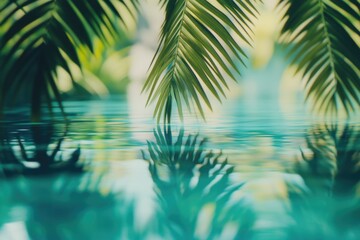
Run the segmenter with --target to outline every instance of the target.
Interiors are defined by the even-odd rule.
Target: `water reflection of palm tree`
[[[3,174],[0,179],[0,188],[2,192],[0,199],[0,229],[3,224],[15,221],[24,225],[27,235],[32,239],[40,240],[55,239],[117,239],[121,236],[130,239],[142,239],[146,234],[146,229],[142,232],[136,229],[134,216],[135,206],[133,200],[126,198],[123,193],[111,191],[111,186],[107,186],[107,180],[105,175],[85,170],[85,164],[79,164],[80,148],[69,151],[69,157],[61,158],[65,151],[61,147],[67,132],[67,124],[63,132],[51,124],[36,124],[28,127],[11,125],[0,129],[1,136],[0,143],[0,166]],[[13,236],[7,236],[16,239],[20,238],[12,231]],[[35,162],[35,167],[28,165]]]
[[[154,183],[159,204],[164,217],[163,224],[165,224],[168,232],[175,239],[212,239],[222,237],[229,239],[240,239],[249,237],[254,220],[254,215],[243,199],[235,203],[231,204],[230,199],[234,192],[240,189],[243,184],[233,185],[229,178],[233,169],[222,156],[221,152],[206,151],[204,147],[205,139],[199,140],[198,135],[190,135],[186,138],[184,135],[184,130],[180,130],[177,139],[173,138],[172,132],[170,126],[166,126],[163,131],[158,127],[154,132],[155,142],[148,141],[148,153],[143,152],[143,156],[149,163],[149,170]]]
[[[325,127],[319,127],[314,129],[307,135],[306,140],[307,146],[313,155],[307,156],[302,150],[302,157],[303,161],[296,166],[296,170],[304,180],[308,190],[306,193],[302,192],[290,191],[289,193],[293,216],[297,223],[296,229],[308,234],[313,237],[319,237],[343,239],[354,239],[351,237],[360,236],[360,231],[356,228],[360,223],[358,216],[360,216],[360,200],[356,192],[359,187],[360,175],[360,134],[359,129],[346,125],[341,130],[339,126]],[[294,231],[291,233],[297,235],[299,232]],[[304,236],[302,233],[301,237],[303,240]]]
[[[104,175],[95,176],[90,173],[70,173],[63,172],[56,174],[43,176],[20,178],[13,178],[6,182],[0,182],[0,185],[7,187],[7,201],[2,203],[2,207],[8,208],[3,210],[3,214],[0,218],[0,230],[1,228],[1,222],[22,222],[27,234],[30,239],[42,240],[79,239],[95,240],[102,239],[132,239],[145,239],[146,233],[137,231],[134,216],[135,207],[134,203],[131,199],[127,199],[123,193],[119,192],[110,191],[106,194],[101,191],[104,187],[108,189],[106,178]],[[17,233],[12,231],[8,237],[12,239],[18,239]],[[15,213],[20,212],[20,215]]]
[[[63,159],[61,148],[64,139],[67,133],[67,124],[58,140],[54,141],[54,126],[50,123],[42,123],[40,124],[34,124],[29,126],[30,137],[25,135],[20,129],[15,129],[12,133],[9,127],[0,127],[0,162],[3,173],[8,176],[20,173],[26,175],[31,175],[46,174],[66,170],[81,170],[82,167],[78,163],[80,155],[80,147],[77,147],[70,155],[67,159]],[[49,146],[55,142],[56,145],[51,151]],[[32,165],[28,163],[36,163]],[[19,149],[16,151],[13,149]]]
[[[302,152],[302,158],[306,164],[305,167],[298,165],[297,170],[304,179],[308,186],[314,190],[332,195],[338,197],[349,194],[353,195],[357,184],[360,179],[360,171],[359,167],[360,159],[360,133],[357,129],[346,126],[340,130],[338,126],[319,128],[314,129],[306,138],[307,147],[312,151],[312,156],[308,157]],[[329,184],[323,184],[318,186],[310,181],[312,177],[316,177],[319,181],[323,180],[327,180]]]

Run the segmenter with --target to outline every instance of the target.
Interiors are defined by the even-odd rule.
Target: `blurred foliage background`
[[[61,99],[71,99],[84,100],[94,98],[105,98],[112,95],[127,94],[136,99],[138,105],[152,104],[151,109],[158,118],[163,115],[169,116],[173,105],[181,118],[183,109],[203,114],[216,109],[216,99],[222,101],[226,98],[238,97],[246,92],[257,93],[262,84],[253,89],[248,76],[248,72],[260,71],[269,66],[269,62],[279,57],[284,59],[282,64],[292,66],[280,69],[282,76],[278,79],[264,81],[268,88],[267,92],[277,92],[281,102],[297,101],[298,89],[304,89],[307,100],[316,111],[328,112],[338,110],[346,115],[357,108],[359,104],[358,63],[356,56],[359,51],[359,16],[356,12],[356,1],[350,1],[344,4],[333,1],[317,3],[313,1],[306,4],[296,0],[264,0],[261,5],[246,1],[234,1],[234,5],[223,5],[217,1],[211,1],[209,5],[198,5],[192,2],[190,8],[180,2],[162,1],[143,1],[131,0],[94,2],[70,1],[57,2],[44,0],[31,1],[19,0],[7,0],[1,2],[0,33],[1,52],[0,61],[2,66],[0,107],[22,106],[28,103],[32,106],[33,119],[39,119],[41,104],[47,102],[54,98],[62,109]],[[234,41],[233,48],[229,45],[222,50],[216,46],[213,53],[208,44],[201,50],[202,57],[212,54],[213,58],[204,62],[196,60],[191,67],[192,71],[182,71],[180,62],[161,54],[162,49],[169,50],[179,34],[173,34],[169,29],[179,31],[179,27],[174,19],[184,17],[176,11],[171,18],[172,8],[182,11],[188,16],[192,7],[198,10],[199,20],[207,14],[217,15],[226,26],[230,35],[222,34],[203,21],[204,27],[208,31],[216,33],[216,41],[224,43],[226,39]],[[185,59],[188,53],[190,60],[199,58],[186,47],[190,40],[181,39]],[[307,23],[306,19],[318,26],[322,32],[315,34]],[[172,65],[180,69],[178,75],[167,74]],[[296,10],[310,13],[299,20]],[[310,41],[319,48],[311,49],[305,43]],[[332,41],[330,45],[319,40],[316,36]],[[242,77],[225,75],[232,75],[235,70],[241,72]],[[321,56],[333,53],[333,57],[325,60]],[[228,54],[232,58],[229,64],[224,64]],[[181,78],[186,78],[186,85],[181,85]],[[228,81],[232,77],[241,84]],[[204,43],[200,38],[193,42]],[[210,68],[209,61],[214,61],[214,65]],[[236,56],[239,51],[242,55],[241,59]],[[198,34],[195,24],[192,29]],[[172,41],[166,42],[168,37],[172,37]],[[235,26],[230,20],[238,21]],[[315,71],[310,65],[318,66]],[[168,87],[169,78],[173,83]],[[337,36],[336,30],[343,34]],[[139,94],[146,89],[147,93]],[[341,43],[342,37],[346,44]],[[227,13],[234,18],[227,17]],[[217,51],[220,57],[215,56]]]

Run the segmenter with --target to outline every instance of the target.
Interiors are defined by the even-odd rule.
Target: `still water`
[[[124,97],[102,101],[74,101],[65,103],[69,121],[65,121],[60,117],[53,117],[41,123],[31,124],[26,121],[25,110],[9,112],[9,121],[0,123],[0,189],[0,239],[30,239],[34,240],[73,239],[295,239],[360,239],[360,118],[328,124],[310,116],[300,105],[296,105],[291,113],[286,113],[279,108],[276,99],[269,96],[255,102],[251,99],[233,99],[228,101],[214,114],[210,114],[206,122],[187,115],[185,124],[176,122],[168,126],[157,126],[151,117],[151,111],[138,110]]]

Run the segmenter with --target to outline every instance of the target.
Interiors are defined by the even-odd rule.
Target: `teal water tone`
[[[1,160],[0,183],[2,191],[0,198],[0,239],[230,239],[359,239],[360,235],[360,122],[358,118],[326,124],[306,113],[302,105],[297,105],[290,114],[282,111],[275,96],[263,96],[256,101],[245,95],[226,102],[217,113],[208,117],[207,122],[186,115],[186,123],[176,122],[167,126],[157,125],[146,111],[134,111],[129,98],[122,97],[106,100],[65,102],[70,121],[65,121],[60,117],[53,117],[41,123],[31,124],[22,120],[27,118],[24,110],[8,113],[10,121],[1,123]]]
[[[0,8],[0,240],[97,240],[138,239],[201,240],[209,239],[230,240],[335,239],[360,240],[360,125],[359,18],[357,1],[297,1],[293,0],[243,1],[146,1],[71,1],[1,0]],[[162,118],[169,124],[157,124],[152,115]],[[193,116],[196,111],[204,118]]]

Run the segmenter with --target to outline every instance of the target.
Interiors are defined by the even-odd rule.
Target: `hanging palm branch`
[[[241,60],[246,55],[231,33],[234,33],[245,42],[250,45],[251,33],[251,17],[255,16],[257,12],[255,4],[259,1],[242,1],[238,0],[222,1],[218,0],[210,1],[184,0],[169,1],[163,0],[162,3],[166,13],[161,35],[159,47],[152,63],[150,73],[143,90],[150,92],[147,104],[157,102],[154,114],[159,121],[163,115],[165,120],[170,121],[173,100],[175,100],[180,117],[183,117],[183,102],[190,111],[194,106],[204,118],[203,107],[204,103],[211,109],[208,91],[221,102],[221,96],[225,96],[224,88],[228,88],[225,78],[229,77],[235,80],[239,73],[233,59]]]
[[[5,30],[5,34],[0,37],[0,63],[2,70],[0,74],[0,109],[25,93],[32,99],[32,115],[35,120],[39,119],[43,98],[45,98],[51,107],[50,100],[53,95],[63,112],[63,109],[58,88],[55,81],[57,68],[62,68],[72,75],[68,64],[69,60],[81,67],[76,49],[84,45],[93,51],[93,36],[97,36],[104,42],[117,33],[111,17],[115,15],[122,20],[115,1],[107,0],[102,1],[72,0],[57,1],[53,0],[4,0],[0,5],[0,26],[8,26]],[[129,9],[136,9],[137,0],[131,1],[120,0],[117,2]]]
[[[312,98],[315,100],[314,109],[323,110],[327,113],[336,113],[338,109],[342,107],[349,113],[359,108],[360,102],[360,57],[360,49],[358,44],[355,40],[355,36],[359,36],[360,32],[358,26],[360,18],[357,0],[340,1],[336,0],[280,0],[280,8],[287,8],[285,15],[285,24],[282,30],[282,33],[285,39],[291,42],[291,48],[289,53],[297,67],[298,71],[302,71],[305,80],[305,84],[307,99]]]

